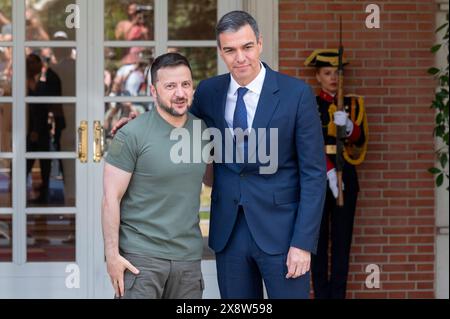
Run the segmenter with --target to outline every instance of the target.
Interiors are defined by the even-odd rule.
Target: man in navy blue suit
[[[231,134],[235,148],[243,150],[244,162],[237,161],[237,156],[219,156],[215,153],[209,244],[216,254],[218,282],[222,298],[263,298],[263,281],[269,298],[308,298],[310,287],[310,268],[311,254],[316,251],[326,187],[326,165],[321,126],[315,97],[310,87],[302,81],[276,72],[260,61],[262,41],[257,24],[252,16],[242,11],[233,11],[222,17],[217,26],[216,33],[220,54],[230,73],[202,81],[196,91],[191,113],[204,120],[209,127],[220,131],[222,137]],[[267,174],[267,165],[260,157],[260,148],[265,150],[269,144],[270,159],[276,159],[277,168]],[[214,151],[219,146],[227,152],[226,139],[222,138],[216,145]],[[243,139],[238,137],[238,131],[248,133]],[[256,141],[256,150],[253,146],[251,140]]]

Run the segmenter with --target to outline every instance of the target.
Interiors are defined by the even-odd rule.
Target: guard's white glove
[[[334,197],[337,198],[339,193],[337,176],[335,167],[327,172],[328,185]],[[344,187],[344,183],[342,183],[343,189]]]
[[[352,134],[354,126],[353,122],[349,119],[348,114],[344,111],[336,111],[334,114],[334,121],[335,125],[340,126],[344,126],[346,127],[346,131],[348,137],[349,136]]]

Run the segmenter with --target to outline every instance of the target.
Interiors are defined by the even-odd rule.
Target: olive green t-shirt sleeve
[[[111,165],[130,173],[133,173],[136,164],[138,151],[137,150],[137,142],[135,134],[132,133],[123,129],[118,131],[116,135],[112,141],[109,147],[107,156],[105,161]]]

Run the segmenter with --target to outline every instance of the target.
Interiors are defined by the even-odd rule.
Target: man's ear
[[[150,86],[150,91],[153,98],[156,99],[157,95],[156,86],[155,87],[152,83]]]
[[[259,49],[259,53],[262,54],[263,50],[263,37],[260,35],[257,41],[257,42]]]

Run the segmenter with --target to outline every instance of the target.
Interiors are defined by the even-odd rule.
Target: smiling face
[[[157,73],[157,82],[151,86],[151,91],[152,95],[155,99],[157,107],[164,112],[173,117],[182,117],[186,115],[192,103],[193,97],[193,83],[191,71],[187,66],[180,65],[173,67],[167,67],[159,69]]]
[[[338,72],[337,67],[320,67],[316,73],[316,78],[319,83],[320,83],[322,90],[332,95],[336,95],[338,88]]]
[[[261,69],[260,60],[260,56],[262,52],[262,38],[257,39],[255,34],[251,26],[247,24],[235,32],[224,32],[219,35],[220,48],[220,54],[228,69],[236,81],[242,86],[246,86],[257,77]]]

